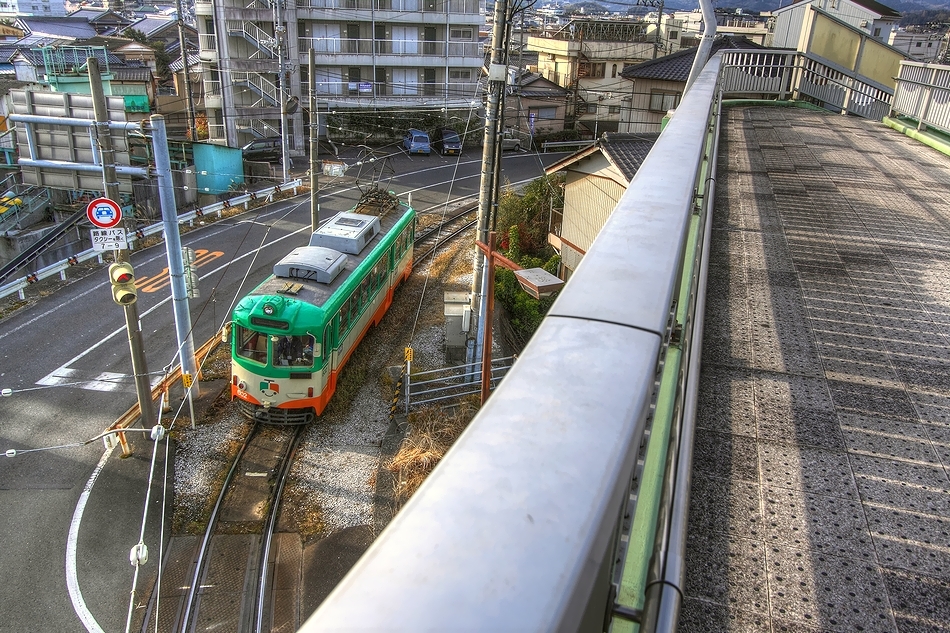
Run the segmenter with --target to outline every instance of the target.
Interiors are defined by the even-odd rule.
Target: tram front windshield
[[[238,355],[261,364],[267,364],[269,355],[273,366],[312,366],[315,349],[315,338],[309,334],[301,335],[270,335],[247,328],[238,325],[236,335],[236,350]]]

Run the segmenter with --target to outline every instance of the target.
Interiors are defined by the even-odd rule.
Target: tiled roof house
[[[546,169],[547,174],[565,172],[565,190],[563,215],[560,223],[553,222],[549,241],[561,254],[562,264],[561,277],[566,280],[573,272],[614,209],[655,142],[659,134],[635,134],[607,132],[601,135],[593,145],[561,160]]]
[[[661,121],[668,111],[676,107],[682,97],[698,48],[694,47],[652,60],[629,66],[623,69],[621,76],[633,82],[632,86],[621,114],[620,131],[635,133],[656,133],[660,131]],[[722,49],[763,49],[764,47],[743,37],[719,36],[714,40],[710,55]]]

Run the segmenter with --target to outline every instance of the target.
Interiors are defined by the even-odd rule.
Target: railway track
[[[282,541],[282,535],[275,533],[282,489],[298,443],[308,425],[266,426],[257,424],[253,427],[230,467],[203,536],[177,536],[172,538],[163,562],[162,577],[149,601],[141,632],[196,633],[220,631],[257,633],[274,630],[296,630],[300,585],[298,578],[275,582],[275,578],[286,576],[276,559],[300,560],[293,548],[300,548],[299,537]],[[439,248],[477,224],[477,203],[460,208],[452,215],[417,231],[414,246],[416,263],[431,257]]]
[[[455,238],[477,224],[477,203],[462,206],[453,216],[443,219],[432,225],[416,231],[416,237],[414,243],[414,262],[418,264],[433,255],[439,246]]]
[[[297,595],[293,592],[280,591],[273,579],[279,575],[275,538],[281,495],[298,445],[305,427],[265,426],[257,424],[253,427],[231,465],[202,537],[177,537],[173,538],[163,565],[163,578],[150,599],[142,632],[195,633],[218,631],[253,633],[274,630],[296,630]]]

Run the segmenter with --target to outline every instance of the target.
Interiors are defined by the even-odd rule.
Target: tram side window
[[[369,278],[364,278],[359,287],[359,302],[361,311],[367,305],[368,301],[368,296]]]
[[[348,299],[341,308],[340,313],[340,321],[339,330],[341,339],[349,329],[349,316],[350,302]]]
[[[236,338],[237,344],[237,352],[240,356],[263,364],[267,362],[267,346],[268,338],[266,334],[242,327],[238,325]]]
[[[284,366],[305,366],[309,367],[313,365],[315,339],[311,335],[307,335],[289,336],[281,336],[275,346],[275,357],[274,364]]]

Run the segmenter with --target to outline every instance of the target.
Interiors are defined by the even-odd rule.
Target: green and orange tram
[[[240,399],[242,412],[251,419],[277,424],[306,424],[322,413],[334,392],[341,369],[371,326],[379,323],[390,306],[395,289],[412,271],[415,211],[391,193],[374,189],[363,195],[354,209],[337,214],[312,233],[308,245],[296,248],[274,265],[273,274],[239,302],[232,315],[232,398]]]

